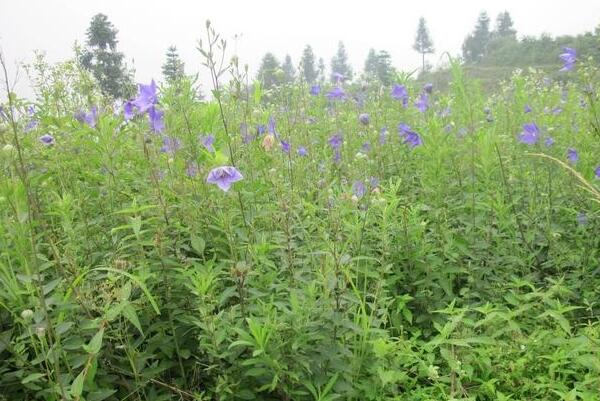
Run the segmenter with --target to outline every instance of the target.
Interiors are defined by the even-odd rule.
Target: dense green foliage
[[[432,90],[429,109],[421,114],[412,104],[422,88],[406,80],[411,102],[407,108],[390,96],[390,87],[345,85],[346,101],[328,101],[325,92],[310,97],[308,85],[271,85],[268,99],[258,84],[247,87],[245,73],[232,64],[230,85],[219,82],[217,38],[210,28],[204,62],[215,78],[214,101],[198,101],[195,88],[187,79],[161,88],[159,102],[165,113],[165,137],[176,138],[182,146],[164,151],[165,138],[151,132],[144,116],[125,122],[121,111],[89,85],[89,75],[69,63],[49,68],[39,61],[35,110],[14,95],[2,107],[0,141],[0,400],[321,400],[600,400],[600,194],[593,170],[600,162],[599,72],[596,66],[579,62],[569,83],[546,79],[546,75],[516,73],[489,97],[454,63],[452,81],[448,91]],[[226,192],[205,182],[209,169],[234,164],[245,177]],[[523,124],[535,122],[555,144],[527,146],[517,140]],[[256,125],[264,125],[273,116],[279,140],[291,143],[290,154],[258,135]],[[422,136],[423,144],[411,150],[395,132],[399,123],[406,123]],[[97,123],[93,127],[74,119],[73,112],[101,105]],[[198,135],[215,134],[214,154],[199,142]],[[338,162],[329,140],[333,134],[343,134]],[[577,165],[564,164],[568,147],[580,152]],[[47,133],[56,140],[51,147],[37,139]],[[302,145],[309,151],[305,157],[296,152]]]
[[[490,21],[487,13],[482,12],[472,33],[467,36],[463,44],[463,59],[468,64],[482,69],[489,68],[495,68],[503,75],[501,69],[505,67],[510,67],[510,69],[531,67],[552,69],[556,62],[556,55],[560,53],[564,47],[576,48],[582,58],[592,57],[596,62],[600,61],[600,25],[595,31],[574,36],[568,35],[553,37],[544,33],[538,37],[528,36],[518,39],[516,31],[513,27],[513,22],[509,13],[505,11],[498,14],[494,29],[490,30]]]

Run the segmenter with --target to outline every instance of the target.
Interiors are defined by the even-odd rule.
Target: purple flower
[[[284,153],[289,154],[291,149],[291,145],[290,143],[283,140],[281,142],[281,148]]]
[[[268,120],[267,129],[268,127],[268,132],[276,137],[278,137],[278,133],[276,131],[276,123],[275,119],[271,116],[269,116]]]
[[[555,142],[553,138],[549,136],[545,139],[544,143],[546,147],[551,147]]]
[[[352,188],[353,194],[359,198],[361,198],[365,195],[366,191],[366,187],[364,183],[361,181],[355,181]]]
[[[577,163],[579,159],[579,156],[577,151],[573,148],[568,148],[567,153],[567,157],[569,161],[573,164]]]
[[[253,136],[248,133],[248,128],[246,123],[241,123],[240,126],[240,135],[242,136],[242,140],[244,144],[247,144],[251,142],[254,138]]]
[[[36,119],[31,119],[25,127],[25,129],[24,127],[25,132],[29,132],[34,129],[38,127],[39,123]]]
[[[138,84],[138,95],[132,102],[137,108],[140,113],[144,113],[153,107],[157,102],[157,87],[153,79],[149,85]]]
[[[367,125],[368,125],[370,121],[370,117],[368,113],[361,113],[359,116],[359,120],[362,124]]]
[[[369,152],[371,150],[371,146],[369,142],[365,142],[364,144],[363,142],[362,148],[362,152],[365,153]]]
[[[432,83],[428,83],[424,85],[423,89],[427,94],[431,94],[433,89],[433,85]]]
[[[151,130],[156,133],[160,133],[164,131],[165,126],[163,120],[164,112],[160,111],[153,106],[148,109],[148,114]]]
[[[403,85],[398,84],[394,84],[393,89],[392,87],[391,97],[402,102],[403,107],[406,108],[408,105],[408,92],[405,86]]]
[[[261,124],[258,124],[260,125],[257,125],[257,136],[259,136],[263,135],[266,131],[267,129],[265,125]]]
[[[551,112],[553,115],[557,115],[561,113],[562,112],[562,108],[558,107],[556,107],[552,109]]]
[[[582,212],[579,212],[576,217],[577,221],[580,226],[584,226],[588,224],[588,218],[586,214]]]
[[[212,153],[216,152],[213,146],[215,139],[214,135],[210,134],[209,134],[205,136],[201,136],[198,138],[201,143],[206,149],[208,151]]]
[[[532,145],[536,144],[539,138],[539,129],[535,123],[529,123],[523,125],[523,132],[520,134],[519,139],[520,142],[528,145]]]
[[[600,165],[594,170],[595,174],[595,177],[598,179],[600,179]]]
[[[387,141],[387,138],[388,132],[386,127],[380,129],[379,142],[380,145],[384,145]]]
[[[160,152],[165,153],[169,153],[173,154],[178,150],[181,148],[181,143],[177,138],[171,137],[163,137],[163,145],[160,150]]]
[[[96,125],[97,121],[97,108],[96,106],[92,106],[90,112],[84,114],[84,118],[83,119],[86,124],[93,129]]]
[[[410,149],[414,149],[415,147],[423,145],[423,143],[422,139],[418,134],[414,132],[410,132],[410,133],[406,135],[404,142],[404,143],[408,145]]]
[[[339,148],[335,148],[334,153],[334,157],[333,159],[335,163],[339,163],[341,160],[341,152]]]
[[[82,123],[84,123],[86,114],[85,111],[81,110],[77,111],[79,112],[74,113],[73,117],[79,122]]]
[[[327,93],[327,98],[330,100],[342,100],[345,98],[346,94],[342,88],[338,86],[337,86],[333,88]]]
[[[399,136],[404,139],[404,143],[408,145],[410,149],[414,149],[414,148],[423,144],[422,138],[415,132],[406,124],[400,123],[398,127]]]
[[[125,121],[129,121],[133,118],[135,114],[134,105],[133,101],[129,100],[124,103],[123,108],[124,117]]]
[[[210,171],[207,177],[206,183],[215,184],[222,190],[226,192],[229,190],[232,184],[243,179],[242,175],[235,167],[231,166],[222,166],[214,168]]]
[[[423,113],[428,109],[429,105],[428,106],[429,99],[427,94],[423,92],[419,96],[419,97],[415,103],[415,107],[422,113]]]
[[[312,96],[316,96],[320,94],[321,90],[321,89],[320,85],[316,84],[318,85],[312,85],[310,89],[310,93]]]
[[[401,138],[405,137],[408,133],[412,132],[411,128],[406,124],[404,123],[400,123],[398,126],[398,133]]]
[[[532,109],[527,103],[524,107],[524,113],[528,113],[532,112]]]
[[[199,167],[198,169],[198,164],[194,161],[190,162],[189,161],[186,167],[186,175],[191,178],[195,178],[198,173]]]
[[[308,152],[306,148],[302,146],[298,148],[297,153],[299,156],[303,156],[303,157],[308,155]]]
[[[345,76],[342,74],[337,72],[333,72],[332,77],[333,81],[338,84],[344,81],[345,80]]]
[[[343,138],[341,134],[336,134],[332,136],[331,136],[328,142],[331,147],[336,150],[339,150],[342,144],[343,140]]]
[[[55,141],[54,137],[53,136],[49,134],[45,134],[39,138],[40,142],[46,146],[50,146],[54,145]]]
[[[572,48],[566,47],[563,48],[563,53],[559,55],[559,58],[564,62],[563,66],[560,71],[571,71],[573,68],[575,64],[576,60],[576,50]]]

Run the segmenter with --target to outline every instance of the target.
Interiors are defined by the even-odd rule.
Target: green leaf
[[[100,350],[102,345],[102,341],[104,330],[104,328],[101,328],[94,336],[91,340],[89,344],[83,347],[85,351],[91,354],[98,354]]]
[[[122,312],[123,316],[131,323],[137,328],[140,333],[140,334],[144,335],[141,324],[138,318],[137,314],[135,310],[131,305],[132,304],[128,304],[123,308]]]
[[[85,370],[82,370],[79,375],[75,378],[71,385],[70,392],[71,395],[77,398],[81,396],[83,390],[83,386],[85,377]]]
[[[137,238],[138,237],[139,239],[142,223],[141,216],[137,216],[135,217],[131,217],[129,218],[131,227],[133,230]]]
[[[39,373],[33,373],[21,380],[22,385],[33,381],[39,381],[37,380],[45,376],[45,374]]]
[[[101,401],[109,397],[118,391],[115,389],[97,389],[99,390],[92,391],[88,393],[86,397],[87,401]]]
[[[192,235],[191,238],[191,243],[192,247],[196,253],[201,256],[204,252],[205,248],[205,241],[201,238],[194,235]]]

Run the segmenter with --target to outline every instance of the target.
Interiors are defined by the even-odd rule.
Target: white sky
[[[167,46],[176,45],[189,73],[201,72],[202,81],[207,82],[207,75],[200,65],[200,55],[196,49],[197,39],[205,37],[205,20],[210,19],[215,29],[227,39],[231,51],[234,47],[233,35],[242,34],[236,46],[242,65],[247,62],[254,74],[264,53],[271,50],[281,61],[288,52],[296,66],[305,44],[311,44],[317,57],[324,57],[327,68],[339,40],[344,40],[354,71],[362,69],[369,47],[390,51],[395,67],[408,71],[419,66],[420,56],[412,49],[418,18],[425,16],[437,52],[428,59],[436,65],[445,50],[458,55],[464,37],[473,29],[479,12],[486,9],[493,23],[498,12],[508,10],[512,16],[519,35],[559,34],[575,34],[593,30],[600,22],[600,1],[596,0],[502,0],[419,0],[415,1],[387,0],[356,1],[352,0],[302,0],[298,1],[270,0],[93,0],[0,0],[0,45],[9,63],[32,61],[33,50],[44,50],[51,63],[72,57],[73,42],[85,42],[85,32],[93,15],[99,12],[105,13],[118,30],[118,49],[125,53],[129,66],[134,59],[137,82],[148,82],[151,78],[162,79],[161,68]],[[18,89],[21,96],[28,95],[27,83],[22,76]]]

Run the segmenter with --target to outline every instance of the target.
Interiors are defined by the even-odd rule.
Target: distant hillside
[[[575,36],[564,35],[554,38],[548,35],[542,35],[538,37],[525,37],[517,40],[514,36],[491,38],[485,46],[485,50],[477,61],[465,61],[465,70],[470,77],[479,79],[484,87],[493,87],[501,80],[510,76],[516,68],[527,69],[531,67],[548,72],[549,76],[562,76],[559,71],[562,64],[558,57],[564,47],[576,48],[578,60],[591,58],[600,64],[600,25],[595,31]],[[446,68],[440,68],[420,75],[419,80],[435,83],[439,88],[447,85],[451,76],[450,71]]]

